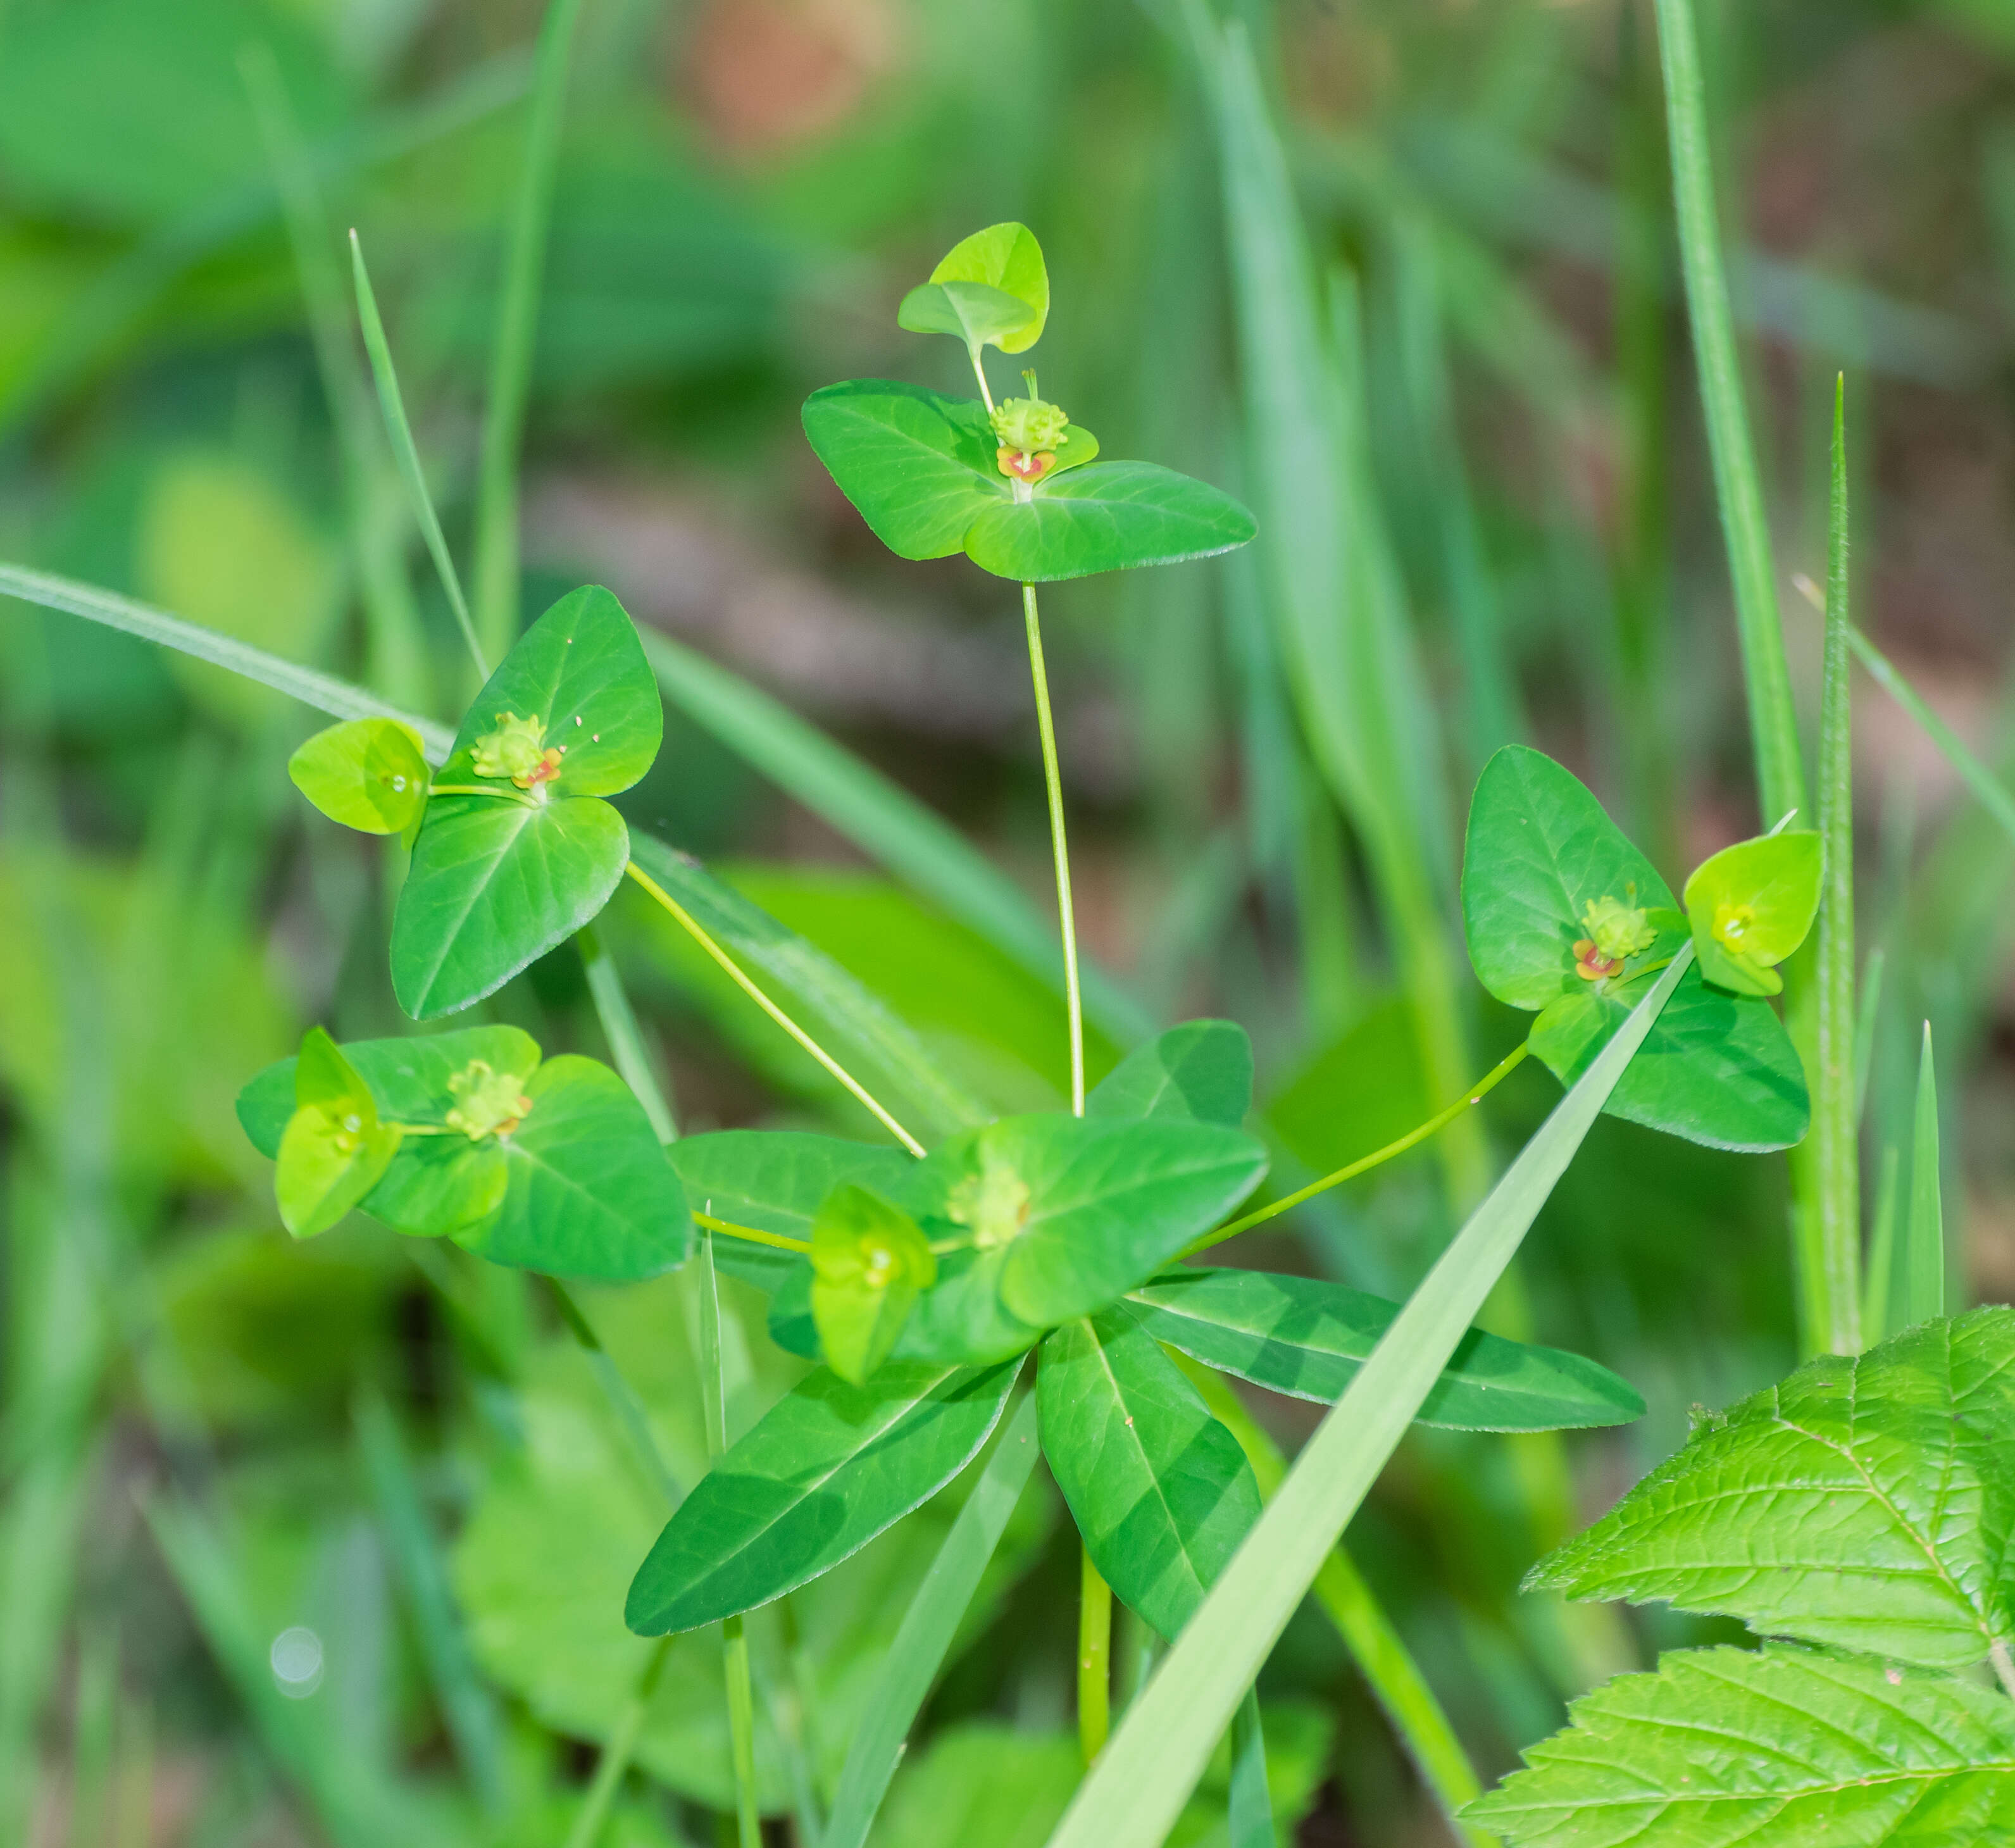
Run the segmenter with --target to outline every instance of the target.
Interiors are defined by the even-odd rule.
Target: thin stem
[[[655,1646],[637,1687],[623,1712],[605,1747],[587,1795],[566,1839],[566,1848],[594,1848],[647,1720],[650,1703],[676,1638],[667,1634]]]
[[[523,167],[512,221],[480,459],[476,523],[476,606],[483,633],[498,653],[507,652],[516,633],[519,597],[518,463],[529,396],[553,190],[572,45],[582,0],[551,0],[539,35]]]
[[[1025,625],[1045,774],[1064,958],[1071,1060],[1072,1106],[1075,1115],[1083,1115],[1085,1091],[1082,1008],[1073,911],[1059,764],[1033,584],[1022,585]]]
[[[662,905],[743,991],[896,1138],[911,1153],[920,1158],[926,1152],[921,1145],[829,1054],[765,994],[678,902],[632,861],[627,866],[627,875]]]
[[[1273,1218],[1313,1197],[1408,1151],[1430,1137],[1480,1101],[1525,1059],[1531,1050],[1529,1041],[1522,1043],[1455,1102],[1398,1139],[1283,1198],[1213,1231],[1188,1247],[1183,1255],[1193,1255]]]
[[[762,1229],[748,1227],[718,1219],[708,1213],[695,1211],[690,1215],[695,1223],[706,1231],[747,1242],[798,1253],[809,1253],[812,1248],[808,1242]]]
[[[1083,1762],[1089,1767],[1104,1746],[1110,1728],[1110,1650],[1112,1603],[1112,1592],[1087,1551],[1081,1559],[1080,1620],[1077,1663],[1078,1720],[1080,1748]]]
[[[996,409],[982,364],[981,347],[976,345],[968,345],[968,354],[982,397],[990,417]]]
[[[459,629],[481,680],[488,679],[490,669],[426,481],[389,345],[355,228],[350,232],[353,275],[361,326],[386,427],[411,498],[413,511],[445,590]]]

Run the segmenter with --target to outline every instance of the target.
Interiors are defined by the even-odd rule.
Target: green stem
[[[500,656],[508,652],[517,625],[519,588],[518,476],[571,48],[582,0],[551,0],[539,38],[523,168],[512,222],[480,460],[476,524],[476,607],[482,634]]]
[[[744,1226],[719,1219],[706,1212],[693,1212],[691,1216],[695,1223],[706,1231],[752,1242],[799,1253],[809,1253],[812,1248],[810,1242],[765,1230]]]
[[[1523,1042],[1456,1102],[1402,1137],[1289,1195],[1209,1233],[1187,1248],[1183,1256],[1194,1255],[1279,1216],[1310,1199],[1404,1153],[1438,1132],[1478,1102],[1521,1064],[1531,1051],[1529,1041]]]
[[[1819,1253],[1830,1319],[1825,1332],[1830,1352],[1850,1355],[1861,1351],[1860,1203],[1856,1091],[1857,1014],[1855,994],[1852,796],[1848,477],[1844,440],[1844,377],[1837,381],[1833,436],[1824,675],[1819,771],[1818,822],[1826,854],[1816,956],[1816,1081],[1813,1095],[1814,1161]]]
[[[1071,1062],[1072,1106],[1074,1115],[1083,1115],[1085,1089],[1082,1008],[1073,911],[1059,764],[1033,584],[1022,584],[1025,625],[1045,775],[1064,958]]]
[[[581,1807],[566,1838],[566,1848],[594,1848],[647,1720],[650,1704],[675,1638],[667,1635],[653,1649],[636,1688],[610,1735]]]
[[[627,875],[669,912],[709,955],[750,998],[896,1137],[911,1154],[920,1158],[925,1153],[922,1145],[841,1066],[752,981],[678,902],[633,861],[627,865]]]
[[[1496,1848],[1496,1838],[1455,1821],[1456,1812],[1482,1793],[1477,1775],[1431,1686],[1342,1544],[1338,1544],[1319,1570],[1311,1587],[1316,1601],[1335,1626],[1377,1700],[1454,1830],[1471,1848]],[[1173,1357],[1198,1388],[1210,1411],[1234,1436],[1252,1465],[1263,1501],[1271,1499],[1287,1474],[1284,1457],[1224,1376],[1179,1353]]]
[[[968,355],[979,384],[982,397],[990,417],[995,408],[983,365],[981,347],[976,345],[968,345]]]
[[[1093,1562],[1088,1551],[1081,1551],[1080,1618],[1077,1661],[1078,1723],[1081,1756],[1086,1766],[1093,1764],[1105,1744],[1110,1729],[1110,1655],[1112,1607],[1112,1591]]]

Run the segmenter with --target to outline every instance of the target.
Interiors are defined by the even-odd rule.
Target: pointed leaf
[[[413,728],[392,719],[368,718],[343,722],[314,735],[293,753],[287,765],[291,779],[316,809],[343,825],[373,834],[403,833],[418,822],[426,805],[431,774]]]
[[[1777,1649],[1757,1653],[1719,1648],[1666,1655],[1656,1674],[1622,1675],[1571,1705],[1570,1728],[1526,1753],[1527,1768],[1463,1812],[1464,1819],[1496,1832],[1515,1848],[1970,1848],[2015,1835],[2015,1703],[1960,1682],[1904,1673],[1866,1659],[1837,1659]]]
[[[1292,1396],[1327,1403],[1339,1397],[1399,1312],[1397,1304],[1318,1280],[1237,1269],[1180,1267],[1166,1271],[1124,1299],[1152,1337],[1218,1369]],[[1644,1400],[1627,1382],[1597,1363],[1571,1353],[1513,1342],[1474,1329],[1461,1342],[1416,1416],[1418,1422],[1450,1429],[1506,1431],[1589,1428],[1626,1423],[1643,1415]]]
[[[1823,865],[1823,849],[1818,833],[1803,832],[1773,835],[1737,843],[1708,857],[1689,876],[1683,897],[1704,975],[1709,981],[1747,995],[1780,992],[1783,983],[1773,969],[1802,944],[1817,914]]]
[[[1942,1314],[1945,1303],[1945,1244],[1941,1182],[1941,1141],[1931,1028],[1927,1020],[1923,1029],[1914,1108],[1908,1219],[1905,1228],[1904,1288],[1900,1318],[1905,1327]]]
[[[1196,1020],[1174,1027],[1130,1053],[1087,1095],[1087,1116],[1188,1119],[1237,1129],[1251,1109],[1254,1066],[1250,1041],[1243,1027],[1227,1020]]]
[[[916,561],[949,555],[964,549],[966,534],[982,514],[1010,502],[1011,491],[996,462],[997,443],[982,404],[898,382],[864,379],[832,385],[813,394],[803,407],[802,420],[808,440],[840,488],[880,540],[900,556]]]
[[[1044,1340],[1037,1382],[1044,1454],[1097,1568],[1119,1598],[1166,1638],[1177,1634],[1260,1513],[1259,1490],[1242,1450],[1127,1308],[1060,1327]]]
[[[278,1143],[275,1186],[282,1222],[295,1238],[308,1238],[332,1228],[369,1192],[393,1159],[401,1141],[397,1127],[381,1125],[374,1100],[366,1084],[325,1030],[317,1026],[305,1035],[294,1077],[295,1110]]]
[[[1530,1582],[1577,1598],[1663,1598],[1684,1609],[1737,1615],[1760,1630],[1945,1669],[1974,1664],[2015,1637],[2015,1481],[2006,1461],[2015,1451],[2015,1310],[1993,1307],[1919,1326],[1857,1358],[1826,1356],[1708,1422],[1597,1523],[1539,1564]]]
[[[666,1526],[632,1582],[625,1614],[630,1629],[645,1635],[690,1630],[763,1605],[836,1565],[945,1485],[976,1454],[999,1418],[1018,1368],[1011,1364],[982,1370],[894,1362],[866,1386],[852,1386],[824,1369],[807,1376],[720,1458]]]
[[[1250,512],[1233,498],[1201,481],[1149,462],[1104,462],[1051,476],[1036,486],[1030,499],[996,504],[980,512],[964,534],[964,548],[976,565],[997,576],[1022,582],[1043,582],[1213,555],[1248,544],[1258,530]]]
[[[1025,227],[1011,221],[988,227],[961,240],[934,268],[928,280],[934,284],[965,282],[988,286],[1006,293],[1025,305],[1025,318],[1020,327],[1009,331],[998,343],[1003,353],[1018,353],[1035,344],[1043,330],[1049,307],[1050,290],[1045,262],[1038,241]]]

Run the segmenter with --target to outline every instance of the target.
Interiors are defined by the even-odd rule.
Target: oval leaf
[[[812,1240],[810,1307],[822,1348],[830,1365],[843,1379],[860,1385],[885,1360],[920,1292],[935,1279],[936,1261],[915,1222],[874,1192],[849,1183],[836,1188],[817,1213]]]
[[[1222,553],[1248,543],[1257,531],[1252,516],[1237,501],[1207,484],[1152,463],[1105,461],[1047,477],[1025,502],[1009,501],[981,511],[964,534],[964,549],[976,564],[993,574],[1022,582],[1054,581],[1111,570],[1176,562]]]
[[[954,279],[922,284],[907,293],[899,306],[897,324],[905,330],[946,334],[959,339],[974,351],[988,343],[1008,348],[1004,343],[1028,327],[1031,321],[1030,305],[1016,296],[982,282]]]
[[[1011,354],[1025,351],[1040,338],[1051,300],[1046,264],[1036,239],[1024,225],[1008,221],[988,227],[960,241],[934,268],[928,280],[932,284],[975,283],[1002,291],[1025,304],[1025,321],[997,341],[1002,352]]]
[[[1188,1119],[1235,1128],[1241,1125],[1252,1106],[1254,1066],[1250,1041],[1244,1029],[1231,1021],[1205,1019],[1184,1023],[1133,1051],[1087,1095],[1085,1107],[1087,1116]]]
[[[1178,1633],[1260,1513],[1259,1491],[1244,1451],[1130,1311],[1123,1308],[1058,1328],[1043,1343],[1038,1390],[1043,1452],[1098,1571],[1125,1603],[1168,1638]]]
[[[1703,973],[1710,982],[1745,994],[1775,994],[1783,985],[1773,969],[1803,943],[1817,914],[1823,867],[1823,847],[1819,834],[1805,832],[1775,835],[1737,843],[1708,857],[1688,879],[1683,898]]]
[[[275,1186],[283,1224],[296,1238],[312,1237],[335,1226],[372,1190],[391,1162],[402,1139],[398,1128],[382,1124],[368,1086],[324,1030],[317,1026],[306,1034],[293,1076],[295,1110],[278,1142]]]
[[[1237,1269],[1183,1267],[1166,1271],[1125,1299],[1150,1336],[1209,1365],[1283,1393],[1324,1403],[1338,1398],[1399,1313],[1395,1304],[1326,1282]],[[1513,1342],[1473,1329],[1460,1345],[1415,1417],[1421,1423],[1446,1429],[1507,1431],[1589,1428],[1625,1424],[1643,1415],[1644,1400],[1627,1382],[1596,1362],[1570,1353]]]
[[[868,1386],[851,1386],[823,1368],[803,1380],[717,1461],[665,1527],[631,1584],[624,1616],[630,1628],[641,1635],[688,1630],[757,1607],[831,1569],[943,1487],[976,1454],[999,1418],[1018,1368],[1011,1364],[982,1370],[896,1362],[882,1368]]]
[[[982,514],[1011,500],[1011,491],[996,462],[997,443],[982,404],[898,382],[864,379],[827,386],[806,399],[800,415],[809,442],[841,490],[880,540],[900,556],[916,561],[949,555],[964,549],[966,534]]]
[[[289,759],[289,777],[314,807],[329,818],[354,829],[374,834],[404,833],[418,822],[426,804],[430,775],[418,735],[410,726],[387,718],[366,718],[346,721],[318,732],[300,746]]]

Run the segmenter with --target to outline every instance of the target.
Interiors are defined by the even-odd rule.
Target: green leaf
[[[831,1569],[943,1487],[976,1454],[999,1418],[1018,1368],[1011,1364],[979,1370],[895,1362],[882,1368],[869,1386],[855,1386],[821,1369],[800,1382],[724,1454],[678,1508],[637,1573],[626,1605],[626,1622],[641,1635],[688,1630],[761,1605]]]
[[[1238,1269],[1177,1267],[1128,1294],[1126,1301],[1152,1337],[1215,1368],[1294,1397],[1330,1403],[1340,1396],[1399,1312],[1398,1305],[1327,1282]],[[1450,1429],[1504,1431],[1588,1428],[1626,1423],[1643,1415],[1644,1400],[1627,1382],[1595,1362],[1571,1353],[1513,1342],[1473,1329],[1464,1338],[1416,1415],[1417,1422]]]
[[[1513,1007],[1542,1010],[1532,1033],[1532,1049],[1564,1084],[1572,1082],[1646,991],[1654,968],[1690,939],[1668,887],[1578,779],[1541,753],[1514,745],[1494,754],[1479,778],[1471,808],[1461,882],[1466,930],[1471,960],[1485,987]],[[1802,1066],[1775,1014],[1760,1000],[1731,1001],[1691,968],[1609,1100],[1610,1113],[1712,1146],[1753,1151],[1788,1146],[1803,1137],[1810,1114]],[[1636,942],[1615,977],[1586,980],[1577,947],[1600,933],[1617,948]]]
[[[1234,1022],[1196,1019],[1171,1029],[1130,1053],[1088,1094],[1084,1104],[1087,1116],[1190,1120],[1238,1128],[1251,1108],[1253,1079],[1252,1049],[1245,1030]]]
[[[390,947],[394,993],[404,1011],[415,1019],[430,1019],[469,1006],[594,919],[620,883],[630,855],[630,835],[620,813],[599,800],[554,800],[538,806],[506,798],[436,795],[429,801],[394,914]]]
[[[1024,305],[1024,320],[997,342],[1004,354],[1024,351],[1040,337],[1049,309],[1050,293],[1046,264],[1038,242],[1025,227],[1011,221],[988,227],[960,241],[934,268],[928,281],[932,284],[972,283],[1003,291]]]
[[[950,555],[964,549],[967,534],[982,513],[1011,502],[1011,489],[996,463],[997,442],[982,404],[899,382],[862,379],[824,387],[806,400],[801,416],[808,440],[842,491],[883,544],[901,557],[918,561]]]
[[[298,748],[289,759],[289,775],[309,801],[324,814],[345,826],[372,834],[404,833],[417,823],[426,806],[430,775],[418,734],[410,727],[389,718],[368,718],[343,722],[318,733]]]
[[[1002,1357],[1029,1344],[1036,1332],[1099,1310],[1158,1269],[1246,1195],[1265,1172],[1265,1152],[1251,1138],[1220,1126],[1167,1118],[1143,1120],[1037,1115],[1011,1117],[948,1140],[915,1166],[889,1196],[917,1220],[935,1248],[961,1239],[974,1248],[941,1257],[939,1282],[922,1298],[897,1351],[921,1357]]]
[[[1157,465],[1142,462],[1104,462],[1066,473],[1057,471],[1036,486],[1029,501],[1011,500],[982,510],[964,534],[964,548],[975,563],[992,573],[1019,582],[1051,582],[1108,571],[1207,557],[1243,546],[1258,530],[1248,510],[1216,487]]]
[[[2015,1704],[1964,1683],[1903,1673],[1868,1659],[1838,1659],[1775,1648],[1759,1653],[1719,1648],[1668,1654],[1656,1674],[1620,1676],[1571,1706],[1571,1726],[1525,1753],[1528,1767],[1462,1813],[1521,1848],[1974,1848],[2015,1832]]]
[[[1923,1324],[1859,1357],[1823,1357],[1702,1426],[1684,1448],[1643,1481],[1597,1523],[1540,1563],[1528,1582],[1578,1598],[1662,1598],[1684,1609],[1733,1614],[1760,1630],[1939,1668],[1966,1667],[2015,1636],[2015,1482],[2006,1462],[2015,1446],[2015,1310],[1987,1307],[1956,1321]]]
[[[620,814],[598,798],[631,787],[650,767],[661,742],[663,712],[630,620],[609,591],[587,586],[559,600],[526,632],[465,714],[439,785],[487,789],[494,794],[436,796],[429,802],[394,917],[390,954],[394,990],[402,1007],[416,1019],[452,1012],[482,998],[594,918],[613,891],[629,854],[628,832]],[[548,757],[539,775],[503,769],[490,741],[507,737]]]
[[[691,1251],[693,1231],[681,1184],[636,1097],[616,1073],[591,1059],[566,1054],[546,1061],[525,1085],[533,1108],[502,1145],[508,1185],[495,1216],[456,1235],[458,1241],[493,1261],[563,1276],[622,1282],[648,1278],[681,1264]]]
[[[824,1355],[835,1372],[853,1384],[861,1385],[888,1356],[919,1293],[935,1279],[936,1266],[930,1246],[914,1221],[884,1199],[857,1185],[845,1184],[824,1202],[815,1218],[812,1239],[810,1307]]]
[[[1941,1184],[1941,1142],[1931,1028],[1928,1020],[1924,1023],[1914,1106],[1908,1218],[1905,1224],[1901,1321],[1905,1327],[1943,1314],[1945,1302],[1945,1241]]]
[[[1461,897],[1469,953],[1479,980],[1498,1000],[1530,1012],[1584,983],[1576,975],[1575,941],[1590,934],[1584,917],[1588,906],[1607,897],[1654,911],[1673,913],[1643,955],[1651,960],[1669,955],[1683,926],[1669,890],[1650,863],[1618,829],[1591,793],[1567,770],[1535,750],[1510,745],[1494,753],[1482,772],[1473,796],[1464,850]]]
[[[1014,351],[1005,343],[1031,325],[1031,305],[1017,296],[982,282],[954,279],[920,285],[907,293],[898,308],[897,325],[907,331],[943,333],[960,339],[973,351],[988,343]]]
[[[400,1133],[396,1126],[382,1126],[369,1089],[324,1030],[316,1027],[305,1036],[294,1075],[295,1111],[278,1145],[275,1188],[283,1224],[296,1238],[309,1238],[333,1227],[375,1187],[400,1147]]]
[[[1119,1598],[1166,1638],[1180,1631],[1260,1513],[1259,1491],[1244,1452],[1128,1308],[1061,1326],[1043,1342],[1037,1382],[1043,1451],[1094,1565]]]
[[[1765,1001],[1735,998],[1704,983],[1697,967],[1689,965],[1676,994],[1610,1098],[1608,1113],[1713,1147],[1755,1152],[1790,1146],[1802,1139],[1809,1120],[1809,1099],[1802,1065],[1781,1023]],[[1563,995],[1539,1015],[1532,1033],[1532,1049],[1564,1084],[1576,1079],[1647,991],[1649,974],[1629,983],[1583,986]]]
[[[1816,832],[1780,833],[1737,843],[1708,857],[1688,878],[1683,897],[1703,973],[1708,980],[1743,994],[1776,994],[1783,987],[1774,968],[1802,944],[1817,913],[1823,868],[1823,841]]]

